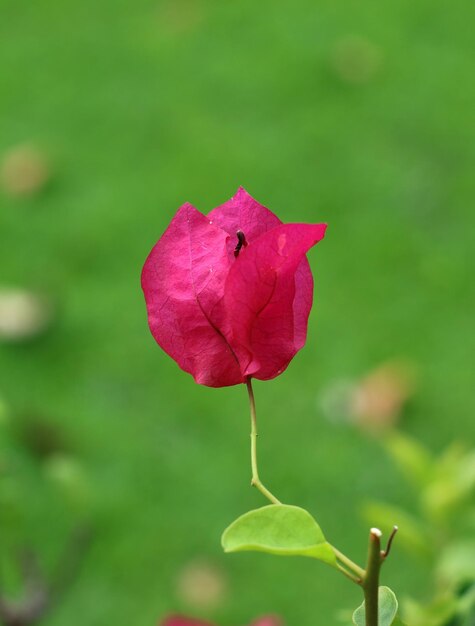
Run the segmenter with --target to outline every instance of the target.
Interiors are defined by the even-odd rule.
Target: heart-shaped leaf
[[[398,608],[398,601],[393,591],[389,588],[385,586],[380,586],[378,593],[378,626],[391,626],[394,622]],[[365,607],[364,601],[361,606],[357,608],[353,614],[353,624],[356,626],[365,626],[366,622]]]
[[[325,538],[318,524],[309,512],[298,506],[280,505],[270,505],[248,512],[237,519],[224,531],[222,538],[222,545],[225,552],[252,551],[258,551],[280,555],[296,555],[310,557],[323,561],[336,567],[336,557],[332,548]]]

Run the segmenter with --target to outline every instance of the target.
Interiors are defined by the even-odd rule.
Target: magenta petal
[[[230,239],[228,243],[228,253],[231,258],[237,242],[235,233],[239,230],[243,232],[246,238],[247,242],[251,242],[264,233],[281,224],[281,220],[268,209],[259,203],[251,196],[247,193],[243,187],[240,187],[234,196],[228,201],[212,210],[207,217],[216,225],[223,229],[230,235]]]
[[[234,196],[228,201],[214,209],[208,214],[208,218],[216,225],[220,227],[231,235],[227,245],[229,259],[234,260],[234,250],[237,242],[236,233],[240,229],[244,234],[249,244],[266,232],[282,224],[281,220],[273,213],[254,199],[244,188],[240,187]],[[308,260],[304,258],[297,270],[295,276],[296,289],[294,307],[294,322],[295,342],[298,350],[302,348],[306,341],[307,324],[313,300],[313,279]]]
[[[229,317],[233,343],[247,350],[251,356],[242,374],[264,380],[273,378],[282,372],[296,353],[304,345],[313,289],[313,282],[304,265],[299,269],[307,251],[323,238],[327,225],[287,224],[278,226],[262,235],[248,245],[231,266],[225,286],[224,305]]]
[[[298,352],[305,344],[307,333],[308,320],[313,302],[313,278],[308,260],[305,257],[300,263],[295,274],[295,297],[293,305],[294,323],[294,341]]]
[[[216,326],[215,321],[220,309],[226,277],[229,271],[229,261],[226,249],[228,235],[188,203],[179,209],[166,231],[152,250],[144,266],[142,274],[142,285],[146,301],[150,329],[157,342],[179,365],[182,369],[192,374],[197,382],[210,386],[222,386],[238,384],[243,381],[237,357],[222,333]]]

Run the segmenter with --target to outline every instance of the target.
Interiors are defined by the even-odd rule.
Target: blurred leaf
[[[475,451],[471,451],[465,455],[457,466],[457,482],[462,493],[467,495],[471,493],[475,486]]]
[[[466,452],[463,446],[459,444],[452,444],[442,455],[436,466],[436,475],[434,481],[426,487],[422,495],[422,503],[425,511],[435,522],[446,521],[452,515],[457,514],[460,508],[468,504],[475,488],[475,451]]]
[[[250,551],[258,551],[281,555],[296,555],[316,558],[336,567],[336,558],[332,548],[327,542],[319,526],[312,516],[305,510],[296,506],[284,505],[270,505],[249,512],[236,519],[224,532],[222,538],[222,545],[225,552]]]
[[[425,527],[421,521],[404,510],[389,504],[374,502],[370,502],[363,505],[362,512],[364,518],[369,524],[382,528],[383,532],[390,532],[394,525],[398,525],[397,546],[401,545],[405,549],[412,554],[416,553],[423,557],[427,557],[431,555],[433,551],[433,543],[430,539],[430,531]]]
[[[455,598],[450,594],[445,594],[437,598],[429,605],[425,606],[410,599],[404,601],[403,612],[405,621],[412,626],[445,626],[448,622],[456,613],[457,604]]]
[[[472,626],[475,622],[475,585],[473,585],[460,597],[458,602],[457,613],[462,619],[461,626]]]
[[[443,451],[437,459],[437,469],[444,474],[452,472],[454,468],[463,458],[467,452],[467,446],[462,441],[452,441]]]
[[[353,611],[352,611],[348,609],[338,609],[335,613],[335,619],[340,623],[345,625],[346,626],[351,622]]]
[[[384,439],[385,447],[391,457],[405,477],[410,483],[418,487],[426,485],[431,480],[434,470],[434,460],[427,449],[422,446],[419,442],[400,432],[394,431]]]
[[[475,581],[475,540],[462,541],[449,545],[442,553],[437,565],[437,575],[439,580],[445,585],[457,585]]]
[[[394,622],[395,617],[398,609],[398,601],[393,591],[388,587],[384,586],[380,586],[378,592],[378,626],[391,626]],[[365,626],[366,622],[365,607],[365,602],[363,602],[361,606],[357,608],[353,614],[353,623],[357,626]]]
[[[442,481],[438,481],[430,485],[422,494],[421,499],[424,512],[433,524],[438,524],[446,522],[451,513],[457,506],[460,501],[459,496],[451,480],[446,480]]]

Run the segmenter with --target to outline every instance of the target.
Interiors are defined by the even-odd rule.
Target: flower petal
[[[220,227],[231,235],[227,245],[229,259],[234,260],[234,250],[237,242],[236,235],[238,230],[242,231],[245,235],[247,242],[250,243],[266,232],[282,224],[281,220],[273,213],[254,199],[243,187],[239,187],[236,193],[231,199],[214,209],[208,214],[208,218],[216,225]],[[305,343],[307,330],[307,324],[313,300],[313,278],[308,261],[305,257],[301,262],[295,274],[296,288],[294,307],[294,327],[295,341],[298,349],[302,348]]]
[[[294,323],[294,340],[297,351],[305,345],[307,333],[308,320],[313,302],[313,278],[308,260],[305,256],[300,263],[295,273],[295,297],[293,305]]]
[[[234,249],[237,243],[236,234],[238,230],[242,231],[246,238],[247,242],[251,242],[264,233],[281,224],[281,220],[268,209],[256,201],[252,196],[247,193],[243,187],[239,187],[235,195],[228,201],[212,210],[207,217],[216,225],[223,229],[230,235],[230,239],[228,243],[228,253],[231,259],[234,255]]]
[[[229,270],[229,260],[226,251],[228,236],[226,232],[210,223],[211,221],[189,204],[185,204],[179,209],[166,231],[152,250],[143,268],[142,283],[147,306],[149,326],[156,341],[179,365],[182,369],[192,374],[198,383],[219,387],[243,382],[237,357],[215,321],[223,298],[225,281]]]
[[[275,377],[282,372],[305,341],[306,327],[313,287],[303,268],[296,278],[296,273],[307,251],[324,237],[326,224],[287,224],[278,226],[262,235],[248,245],[231,266],[225,286],[224,307],[228,314],[233,344],[240,346],[249,352],[250,358],[242,374],[264,380]]]

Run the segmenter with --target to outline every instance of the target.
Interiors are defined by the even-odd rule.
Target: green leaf
[[[404,616],[407,623],[416,626],[445,626],[455,619],[457,614],[457,599],[445,589],[441,594],[437,595],[431,603],[427,605],[423,605],[407,597],[404,603]]]
[[[427,449],[414,439],[400,432],[395,431],[386,437],[384,441],[386,449],[405,477],[409,482],[419,488],[428,484],[433,477],[435,467],[433,458]]]
[[[437,579],[449,583],[451,588],[475,582],[475,541],[467,539],[452,542],[444,549],[439,552],[439,557],[436,569]]]
[[[331,546],[327,542],[317,522],[306,510],[295,506],[285,505],[269,505],[246,513],[234,521],[224,532],[222,538],[222,545],[225,552],[252,551],[257,551],[280,555],[296,555],[314,558],[325,562],[333,566],[337,566],[335,554]]]
[[[390,626],[394,621],[398,608],[398,601],[393,591],[389,588],[385,586],[379,586],[378,597],[379,602],[378,609],[378,626]],[[365,602],[361,606],[357,608],[353,614],[353,624],[356,626],[365,626],[366,621],[365,610]]]

